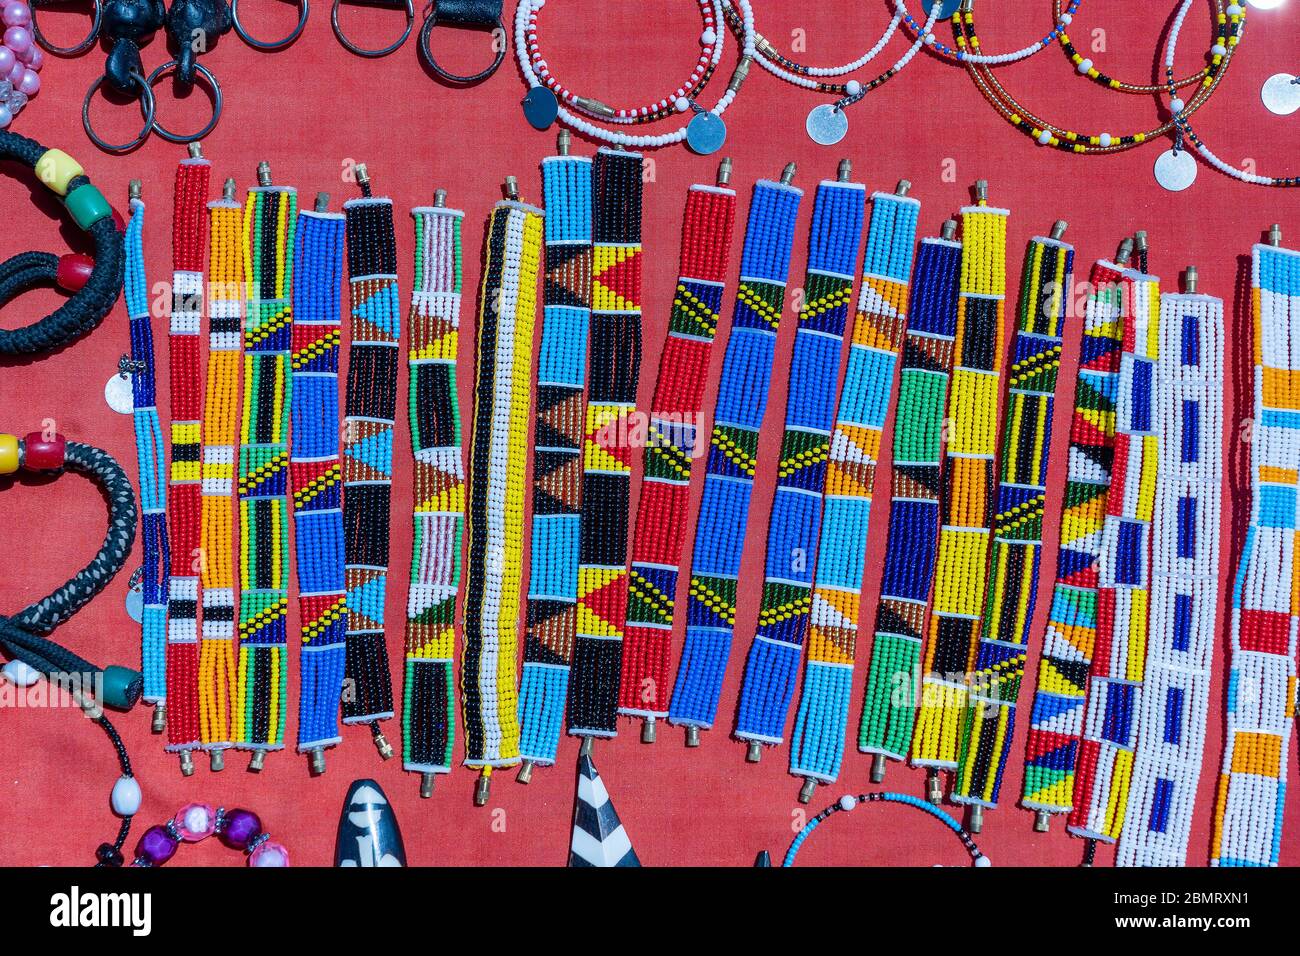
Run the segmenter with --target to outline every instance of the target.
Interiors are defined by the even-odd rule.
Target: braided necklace
[[[290,472],[293,500],[294,538],[300,623],[300,663],[298,752],[310,752],[339,742],[337,711],[344,680],[347,607],[345,584],[345,543],[339,419],[340,297],[344,258],[345,216],[328,211],[328,195],[319,194],[313,210],[299,208],[293,245],[292,334],[293,445]]]
[[[1281,842],[1290,740],[1295,716],[1297,587],[1292,546],[1296,525],[1297,464],[1300,459],[1296,412],[1300,407],[1300,381],[1292,368],[1291,345],[1300,335],[1300,251],[1281,248],[1280,228],[1272,227],[1269,245],[1256,244],[1252,251],[1252,304],[1254,343],[1254,435],[1251,444],[1252,509],[1234,588],[1224,757],[1217,790],[1210,864],[1217,866],[1277,866]]]
[[[1084,313],[1079,366],[1070,431],[1066,485],[1063,499],[1054,587],[1049,609],[1030,720],[1021,804],[1037,814],[1035,829],[1045,833],[1051,814],[1067,813],[1072,807],[1075,768],[1084,712],[1085,685],[1096,639],[1098,567],[1113,464],[1116,404],[1124,325],[1119,283],[1124,266],[1102,260],[1094,263],[1089,276],[1090,291]],[[1122,247],[1118,260],[1126,263],[1129,252]]]
[[[994,469],[1004,350],[1003,341],[1006,278],[1006,233],[1009,211],[987,206],[987,183],[976,183],[977,205],[962,209],[963,240],[955,347],[955,365],[951,380],[948,439],[944,452],[944,477],[933,603],[928,623],[921,692],[913,740],[912,762],[927,769],[929,800],[939,801],[939,769],[956,769],[962,717],[969,700],[965,681],[974,655],[987,579],[986,561],[994,517]]]
[[[178,163],[175,180],[172,232],[173,266],[168,346],[171,457],[167,503],[171,550],[175,557],[167,587],[166,705],[167,751],[178,753],[183,774],[193,774],[192,751],[200,747],[198,610],[201,582],[202,404],[201,329],[204,295],[204,265],[207,227],[206,199],[209,191],[211,165],[192,144],[189,156]]]
[[[487,805],[492,768],[519,763],[519,731],[516,688],[517,629],[522,575],[526,455],[533,374],[532,348],[543,225],[543,210],[517,201],[513,177],[506,182],[510,199],[496,203],[489,221],[479,310],[473,429],[468,479],[469,502],[467,526],[468,562],[462,667],[463,716],[466,730],[466,766],[482,768],[475,790],[475,805]]]
[[[807,667],[792,741],[790,773],[806,778],[800,801],[811,799],[815,782],[834,782],[842,762],[861,608],[860,597],[866,564],[867,540],[880,443],[907,325],[909,288],[920,203],[905,196],[908,185],[904,180],[894,194],[874,193],[863,271],[863,282],[843,390],[828,451],[829,467],[824,484],[825,502],[809,617],[810,632]]]
[[[345,676],[354,693],[343,695],[343,724],[369,724],[382,759],[390,758],[393,751],[380,731],[380,721],[394,717],[391,677],[384,628],[384,609],[389,558],[392,452],[399,356],[400,322],[393,202],[388,197],[373,197],[365,164],[359,164],[354,172],[363,197],[346,201],[347,263],[350,295],[348,364],[342,457],[347,625]]]
[[[791,185],[795,170],[790,163],[779,181],[759,180],[754,187],[743,245],[738,287],[713,420],[709,450],[692,558],[685,639],[669,710],[669,721],[686,726],[687,746],[698,746],[699,730],[713,727],[735,625],[737,580],[745,542],[749,508],[757,462],[758,435],[766,409],[778,326],[784,307],[796,219],[803,191]]]
[[[996,808],[1007,754],[1014,731],[1017,700],[1027,657],[1027,645],[1037,599],[1048,466],[1052,445],[1052,424],[1066,310],[1073,287],[1073,247],[1060,241],[1066,223],[1058,221],[1050,238],[1036,237],[1027,246],[1021,283],[1019,313],[1008,378],[992,545],[988,554],[987,589],[969,683],[969,705],[963,719],[958,770],[954,779],[952,802],[971,806],[970,830],[981,831],[983,808]]]
[[[900,674],[912,685],[919,667],[926,611],[932,586],[940,522],[940,459],[948,388],[952,370],[957,322],[957,291],[961,260],[961,244],[953,240],[958,223],[951,219],[944,225],[942,237],[922,239],[917,254],[894,425],[890,509],[883,568],[858,744],[859,751],[873,755],[872,781],[883,781],[886,758],[905,759],[914,724],[914,707],[896,697]]]
[[[722,301],[735,216],[736,194],[726,186],[730,176],[730,161],[723,160],[716,185],[694,184],[688,191],[684,215],[678,277],[650,413],[642,484],[633,537],[629,590],[630,596],[618,712],[643,719],[642,738],[648,743],[654,741],[656,720],[667,718],[671,685],[668,672],[676,594],[686,530],[689,490],[694,461],[703,453],[701,427],[703,394]]]
[[[863,229],[866,191],[862,184],[850,182],[851,163],[841,160],[837,181],[822,181],[817,188],[809,237],[808,261],[791,360],[776,489],[769,521],[764,566],[764,580],[757,628],[747,655],[734,736],[747,743],[749,761],[757,762],[763,746],[781,744],[807,629],[832,429],[835,423],[835,399]],[[874,370],[851,360],[849,378],[850,390],[861,385],[861,376]]]
[[[431,796],[435,774],[451,772],[455,704],[453,662],[456,599],[460,578],[465,502],[465,478],[456,376],[462,282],[461,211],[445,208],[445,192],[438,190],[433,206],[414,207],[415,237],[414,279],[408,323],[410,331],[408,408],[414,464],[413,554],[408,596],[403,717],[403,768],[421,774],[421,796]]]
[[[527,783],[534,764],[553,765],[564,720],[577,620],[586,363],[592,289],[592,158],[568,155],[570,133],[560,131],[557,155],[543,159],[541,166],[545,210],[545,271],[542,332],[538,365],[533,478],[533,515],[525,649],[520,691],[521,769],[518,779]]]
[[[1117,866],[1184,865],[1203,756],[1218,597],[1223,424],[1223,373],[1224,339],[1222,300],[1197,293],[1195,269],[1190,268],[1187,294],[1164,294],[1160,302],[1160,355],[1156,371],[1156,423],[1160,458],[1152,536],[1152,599],[1140,717],[1127,808],[1116,857]]]
[[[623,631],[626,625],[628,594],[628,524],[632,444],[629,438],[629,416],[634,413],[641,356],[641,251],[643,164],[641,155],[603,148],[597,152],[593,165],[593,240],[589,386],[585,419],[577,615],[567,732],[580,737],[614,737],[617,732],[617,700],[621,677]]]
[[[292,315],[291,302],[293,251],[297,197],[294,188],[272,186],[269,168],[264,162],[258,168],[259,185],[249,191],[245,207],[244,266],[249,296],[244,334],[244,381],[239,470],[240,556],[240,595],[238,671],[232,709],[232,738],[238,747],[253,751],[251,766],[259,769],[267,751],[283,749],[287,693],[288,538],[289,440]]]

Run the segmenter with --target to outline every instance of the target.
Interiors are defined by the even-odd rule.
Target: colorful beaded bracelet
[[[174,816],[164,824],[151,827],[145,831],[137,845],[131,867],[159,867],[171,860],[182,843],[198,843],[214,835],[227,847],[245,853],[250,867],[290,867],[289,853],[284,846],[271,840],[269,834],[263,831],[260,818],[251,811],[236,808],[229,810],[200,803],[192,803],[180,808]]]

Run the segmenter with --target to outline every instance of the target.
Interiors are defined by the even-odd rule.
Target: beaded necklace
[[[941,442],[957,324],[957,294],[962,245],[952,239],[957,223],[950,219],[944,226],[943,237],[922,239],[917,255],[894,426],[890,510],[880,594],[858,742],[859,751],[873,755],[872,781],[883,781],[886,758],[905,759],[914,723],[914,708],[896,697],[900,675],[912,685],[919,665],[926,609],[932,586],[940,519],[939,511]]]
[[[339,371],[341,310],[339,290],[343,272],[345,216],[328,211],[328,195],[318,195],[314,210],[298,209],[294,243],[292,334],[293,445],[290,472],[293,498],[294,536],[300,624],[300,662],[298,752],[311,752],[338,743],[337,711],[344,680],[347,618],[342,474],[339,456]]]
[[[495,204],[489,223],[479,311],[472,447],[468,478],[469,503],[467,524],[468,564],[462,667],[463,712],[466,731],[466,766],[482,768],[475,790],[475,805],[487,804],[492,768],[519,763],[519,730],[516,689],[517,628],[522,576],[526,455],[533,374],[532,347],[544,212],[514,199],[514,178],[506,182],[512,198]]]
[[[778,327],[784,307],[796,219],[803,191],[791,185],[795,169],[790,163],[779,182],[759,179],[754,188],[742,251],[738,288],[719,386],[692,558],[685,639],[669,710],[669,721],[686,726],[687,746],[697,746],[699,730],[713,726],[735,625],[737,579],[745,542],[749,508],[757,462],[758,435],[766,409]]]
[[[1071,0],[1066,13],[1060,13],[1058,4],[1053,28],[1049,33],[1033,43],[1014,51],[1000,54],[985,54],[981,52],[977,39],[968,45],[959,34],[954,47],[949,47],[938,40],[931,31],[916,20],[908,11],[904,0],[898,0],[898,6],[909,29],[942,57],[964,63],[984,64],[992,66],[1016,62],[1029,58],[1052,44],[1065,30],[1082,4],[1082,0]],[[946,14],[949,8],[955,8],[951,15],[954,25],[959,21],[963,12],[969,19],[973,0],[961,0],[960,5],[952,0],[935,0],[932,10],[936,7],[941,7]]]
[[[141,653],[144,684],[142,699],[155,705],[155,725],[159,731],[164,720],[166,695],[167,596],[169,588],[170,556],[166,517],[166,451],[155,398],[156,366],[143,247],[145,205],[140,197],[140,182],[134,179],[130,186],[130,216],[125,235],[126,257],[124,291],[129,320],[132,403],[139,478],[143,566],[141,580],[143,604],[141,623]]]
[[[834,782],[842,761],[861,607],[860,596],[866,564],[867,537],[880,443],[907,325],[909,288],[920,203],[903,195],[908,185],[904,180],[895,194],[874,193],[863,271],[863,283],[834,431],[829,443],[829,465],[824,485],[825,503],[809,617],[808,661],[792,743],[790,773],[806,778],[800,800],[810,799],[816,782]]]
[[[670,692],[668,669],[678,579],[685,537],[690,479],[694,461],[702,452],[700,426],[704,388],[721,306],[734,222],[736,195],[727,185],[731,162],[723,160],[716,185],[694,184],[688,191],[684,212],[679,272],[650,413],[642,485],[634,529],[629,580],[629,604],[618,712],[643,718],[642,740],[653,742],[656,721],[667,717]]]
[[[1068,813],[1072,805],[1078,741],[1082,728],[1085,683],[1096,638],[1098,569],[1114,452],[1115,410],[1124,327],[1119,281],[1124,267],[1101,259],[1093,265],[1089,278],[1090,295],[1085,306],[1078,377],[1075,392],[1054,585],[1047,621],[1027,739],[1022,805],[1037,812],[1036,830],[1046,831],[1050,814]]]
[[[1144,669],[1150,595],[1150,540],[1158,467],[1158,441],[1155,422],[1155,366],[1159,351],[1159,282],[1155,278],[1131,269],[1123,272],[1121,294],[1125,311],[1124,346],[1119,370],[1112,480],[1102,538],[1098,574],[1096,639],[1089,673],[1086,716],[1079,746],[1073,806],[1067,828],[1076,836],[1112,843],[1118,838],[1126,807]]]
[[[749,760],[758,761],[762,745],[781,744],[807,631],[827,469],[846,326],[850,310],[864,222],[866,190],[862,184],[849,181],[851,166],[846,159],[840,162],[838,180],[819,183],[814,200],[807,265],[791,360],[776,488],[768,526],[762,595],[757,627],[747,655],[734,736],[748,744]],[[877,370],[850,366],[849,389],[863,384],[852,377]],[[869,294],[864,282],[863,306]]]
[[[995,515],[993,482],[1004,350],[1003,341],[1006,276],[1006,231],[1009,211],[986,205],[986,183],[976,183],[977,205],[962,209],[963,237],[954,362],[943,468],[944,474],[933,603],[928,623],[921,692],[913,740],[912,763],[928,769],[930,800],[937,803],[939,769],[956,769],[962,716],[969,700],[966,681],[974,655],[987,579],[986,559]]]
[[[1145,677],[1128,805],[1116,857],[1117,866],[1184,865],[1203,755],[1218,601],[1218,559],[1223,461],[1223,301],[1195,292],[1195,269],[1189,269],[1188,294],[1163,294],[1160,305],[1160,356],[1156,371],[1156,422],[1160,458],[1152,539],[1152,596]]]
[[[524,660],[520,690],[521,782],[529,781],[533,764],[553,765],[564,720],[576,628],[587,346],[590,319],[592,252],[592,158],[568,155],[569,133],[564,129],[559,136],[559,155],[544,158],[541,167],[545,210],[545,272],[542,332],[538,365],[533,482],[533,514]]]
[[[1062,31],[1057,38],[1062,50],[1074,66],[1079,74],[1109,89],[1128,94],[1149,95],[1161,93],[1167,88],[1162,84],[1138,84],[1121,81],[1102,72],[1096,68],[1092,59],[1084,56],[1077,50],[1068,34]],[[1210,67],[1207,65],[1195,73],[1174,81],[1174,89],[1180,89],[1203,81],[1210,76]],[[1062,0],[1053,0],[1053,10],[1059,21],[1062,15]]]
[[[616,712],[621,673],[623,631],[626,625],[628,594],[628,521],[632,447],[629,438],[629,417],[634,411],[641,356],[641,249],[643,164],[641,155],[603,148],[597,152],[593,166],[593,241],[589,387],[585,417],[577,617],[567,732],[582,737],[614,737],[617,732]]]
[[[400,314],[392,199],[372,196],[365,164],[356,167],[356,181],[364,196],[345,202],[347,257],[350,296],[349,343],[342,464],[348,624],[345,675],[354,693],[343,696],[343,723],[370,725],[379,754],[387,760],[393,752],[379,729],[379,722],[394,717],[391,677],[384,628],[384,606],[388,573],[393,440],[400,338]]]
[[[167,502],[171,548],[176,557],[167,586],[166,710],[167,750],[179,754],[183,774],[193,773],[191,752],[200,745],[198,641],[198,607],[200,595],[202,444],[202,378],[200,329],[203,309],[207,200],[212,165],[191,147],[191,155],[178,164],[175,181],[172,235],[173,261],[172,295],[168,341],[171,459]]]
[[[1296,437],[1297,411],[1300,407],[1300,378],[1294,369],[1293,344],[1300,335],[1300,251],[1280,248],[1280,230],[1274,225],[1268,245],[1257,244],[1252,251],[1252,304],[1254,343],[1254,430],[1251,448],[1252,509],[1234,588],[1225,750],[1217,791],[1211,858],[1214,866],[1277,866],[1281,839],[1290,741],[1295,716],[1297,588],[1293,552],[1296,529],[1296,491],[1300,444]]]
[[[414,541],[407,607],[403,716],[403,768],[421,774],[421,795],[431,797],[435,773],[450,773],[454,738],[454,629],[465,507],[465,480],[456,374],[462,282],[461,211],[445,208],[445,193],[437,191],[434,205],[412,209],[415,226],[414,278],[408,323],[410,328],[408,409],[414,465]]]
[[[235,627],[236,587],[232,557],[234,539],[233,496],[239,411],[241,348],[245,301],[243,246],[243,209],[235,199],[235,181],[226,180],[222,199],[208,203],[211,229],[209,276],[209,348],[205,394],[202,499],[202,624],[198,674],[200,731],[203,748],[209,751],[214,771],[224,766],[223,751],[234,743],[230,719],[232,684],[236,679]]]
[[[290,355],[292,329],[291,296],[296,193],[292,187],[272,187],[269,168],[264,162],[258,169],[259,185],[249,191],[245,206],[243,256],[248,285],[247,319],[244,329],[244,383],[239,459],[240,595],[238,674],[232,705],[232,738],[238,747],[253,751],[253,765],[260,767],[266,751],[283,749],[287,691],[288,542],[289,430],[291,400]]]
[[[1073,247],[1060,241],[1066,223],[1058,221],[1051,238],[1037,237],[1028,243],[1022,274],[1019,315],[1009,371],[992,545],[988,557],[988,586],[969,685],[969,705],[963,720],[958,772],[955,776],[952,802],[971,806],[971,831],[980,832],[983,808],[996,808],[1007,753],[1014,731],[1017,704],[1037,596],[1052,423],[1066,309],[1072,292]]]

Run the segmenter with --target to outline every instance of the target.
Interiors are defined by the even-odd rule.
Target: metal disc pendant
[[[820,145],[827,146],[837,143],[844,138],[848,130],[848,120],[845,110],[837,108],[834,104],[823,104],[814,108],[809,114],[806,121],[806,130],[811,139]]]
[[[141,623],[143,619],[144,602],[142,589],[138,586],[129,588],[126,595],[125,602],[126,611],[129,617],[136,623]]]
[[[944,20],[951,19],[957,12],[961,4],[961,0],[935,0],[928,6],[932,13],[935,6],[941,7],[937,18]]]
[[[129,415],[133,413],[134,409],[132,378],[130,373],[115,373],[106,383],[104,389],[104,397],[106,402],[111,409],[120,414]]]
[[[1154,166],[1155,179],[1162,188],[1172,192],[1182,191],[1191,186],[1196,180],[1198,169],[1197,162],[1188,149],[1176,150],[1171,148],[1162,153],[1156,160]]]
[[[702,155],[709,155],[720,149],[725,142],[727,133],[726,124],[720,117],[711,112],[700,112],[695,115],[687,126],[686,141],[689,148],[696,153]]]
[[[1278,115],[1289,115],[1300,109],[1300,83],[1296,82],[1297,77],[1291,74],[1281,73],[1272,76],[1264,83],[1261,92],[1261,98],[1268,111]]]
[[[524,113],[527,120],[535,129],[544,131],[554,123],[558,116],[559,104],[557,97],[549,88],[538,86],[529,90],[522,102]]]

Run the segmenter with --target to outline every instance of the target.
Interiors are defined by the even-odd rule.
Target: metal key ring
[[[31,2],[31,28],[34,37],[43,50],[51,54],[63,57],[72,57],[77,56],[93,47],[99,36],[102,18],[102,0],[93,0],[92,26],[88,34],[81,42],[69,47],[61,47],[51,44],[45,37],[38,26],[37,17],[38,0]],[[45,5],[52,5],[47,0]]]
[[[165,128],[155,118],[151,122],[151,129],[167,141],[180,144],[194,142],[202,139],[212,132],[219,120],[222,110],[222,94],[220,86],[212,72],[196,61],[195,64],[196,74],[204,79],[213,94],[213,113],[208,123],[196,133],[183,135],[175,133]],[[145,81],[146,85],[150,90],[152,99],[152,88],[161,77],[177,67],[177,61],[173,59],[162,64],[153,70]]]
[[[120,144],[111,144],[101,138],[94,130],[90,118],[90,104],[94,95],[106,79],[106,75],[100,74],[91,85],[83,102],[82,116],[84,128],[92,143],[102,150],[109,153],[122,154],[135,149],[145,141],[154,126],[156,103],[149,83],[136,71],[132,70],[130,74],[140,91],[139,98],[145,123],[139,135],[128,143]]]
[[[426,62],[435,73],[446,81],[461,85],[469,85],[485,80],[495,73],[504,60],[508,43],[503,42],[490,66],[477,74],[466,76],[455,75],[440,67],[430,51],[429,40],[432,29],[438,25],[436,7],[432,7],[423,24],[419,37],[419,49]],[[491,30],[493,34],[499,29],[504,36],[504,25],[499,16]]]
[[[359,47],[350,41],[343,32],[340,26],[338,16],[341,0],[333,0],[331,19],[333,29],[341,44],[350,51],[361,56],[371,58],[377,58],[385,56],[399,49],[409,37],[415,17],[413,0],[403,0],[407,19],[405,30],[397,41],[387,47],[375,50],[371,50]],[[376,2],[372,1],[371,5],[382,6],[396,6],[400,4]]]
[[[231,0],[231,10],[233,25],[236,32],[247,44],[257,49],[265,51],[275,51],[286,47],[293,43],[301,34],[308,20],[309,10],[309,0],[298,0],[300,16],[297,26],[284,38],[269,42],[256,39],[245,29],[240,21],[237,8],[239,0]]]

